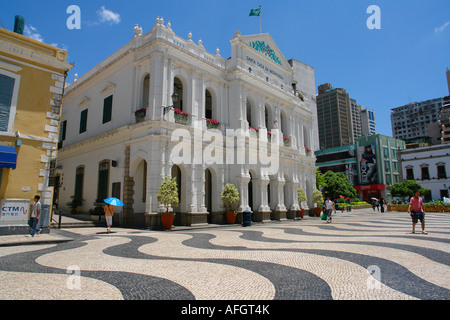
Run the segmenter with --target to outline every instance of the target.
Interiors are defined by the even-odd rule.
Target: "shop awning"
[[[15,147],[11,146],[0,145],[0,168],[9,168],[14,169],[16,168],[17,154]]]

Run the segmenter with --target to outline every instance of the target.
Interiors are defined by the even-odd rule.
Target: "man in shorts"
[[[420,199],[420,193],[419,189],[414,191],[414,196],[411,198],[409,207],[408,208],[408,212],[410,215],[412,219],[412,233],[415,233],[415,226],[420,219],[421,222],[422,230],[422,234],[428,234],[425,230],[425,214],[423,206],[423,201],[421,197]]]

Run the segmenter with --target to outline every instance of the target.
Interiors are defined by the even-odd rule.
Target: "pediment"
[[[86,96],[85,95],[79,104],[79,107],[82,108],[89,104],[91,101],[92,100],[88,97]]]
[[[291,68],[287,60],[283,55],[281,51],[278,47],[275,42],[269,34],[265,33],[266,34],[261,34],[244,36],[240,36],[239,40],[246,44],[248,47],[248,52],[251,54],[255,54],[259,57],[263,57],[278,66],[290,72]]]
[[[116,87],[116,84],[112,83],[113,82],[108,82],[105,86],[101,91],[101,93],[103,96],[107,96],[108,95],[114,91]]]

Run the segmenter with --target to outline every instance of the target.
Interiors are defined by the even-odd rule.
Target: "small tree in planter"
[[[227,221],[230,225],[235,223],[236,216],[238,211],[232,208],[240,201],[239,193],[235,185],[231,184],[227,183],[229,184],[226,184],[222,193],[221,194],[221,198],[223,202],[227,209]]]
[[[179,202],[178,195],[178,190],[176,182],[176,178],[170,179],[167,177],[165,177],[158,191],[157,195],[157,199],[165,208],[165,212],[161,212],[161,219],[164,229],[171,229],[173,224],[174,216],[174,212],[169,212],[169,208],[172,206],[177,206]]]
[[[300,217],[303,218],[304,214],[304,209],[302,207],[302,202],[308,201],[305,193],[303,189],[302,188],[298,188],[297,191],[298,197],[298,201],[301,209],[300,212]]]
[[[314,212],[317,218],[318,216],[319,218],[324,202],[323,196],[322,194],[319,190],[315,189],[313,192],[313,203],[317,205],[316,206],[314,209]]]
[[[81,197],[74,195],[72,196],[71,197],[72,201],[71,202],[67,202],[66,205],[72,209],[71,212],[73,214],[77,213],[77,208],[82,205],[83,199],[81,199]]]

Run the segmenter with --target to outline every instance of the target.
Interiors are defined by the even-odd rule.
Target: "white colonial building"
[[[444,197],[449,198],[450,180],[448,173],[450,170],[450,144],[438,144],[440,145],[435,145],[403,150],[400,152],[403,178],[405,180],[416,180],[423,188],[431,190],[431,199],[434,200],[443,199]]]
[[[59,202],[61,209],[75,194],[84,200],[79,210],[86,212],[107,197],[116,196],[126,204],[123,208],[116,208],[115,220],[124,225],[134,224],[158,227],[158,215],[163,207],[157,202],[157,191],[165,176],[177,178],[180,202],[176,209],[175,225],[191,225],[201,223],[223,223],[225,211],[220,195],[226,183],[235,184],[240,194],[239,211],[252,210],[254,221],[289,218],[298,211],[297,187],[304,188],[311,206],[312,191],[315,187],[315,163],[314,150],[318,149],[314,69],[296,60],[287,61],[270,36],[266,34],[243,36],[237,31],[231,41],[231,59],[222,58],[218,48],[214,55],[206,51],[201,40],[195,44],[190,33],[187,40],[175,35],[169,24],[158,18],[154,27],[146,34],[136,25],[130,42],[66,88],[62,117],[61,138],[57,166],[60,177]]]

